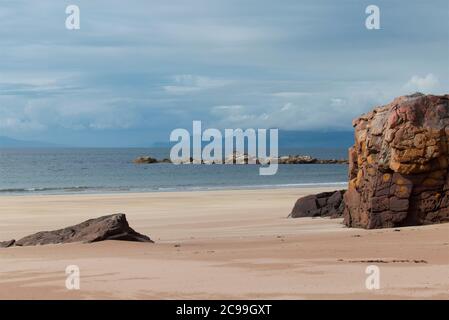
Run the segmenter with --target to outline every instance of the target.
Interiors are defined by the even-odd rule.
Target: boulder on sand
[[[25,237],[17,241],[12,240],[3,242],[0,242],[0,247],[23,246],[27,246],[51,244],[69,243],[76,242],[83,242],[88,243],[107,240],[118,240],[142,242],[153,242],[150,238],[137,232],[130,227],[127,221],[125,214],[119,213],[88,220],[79,224],[62,229],[51,231],[45,231],[36,233]]]
[[[345,190],[339,190],[332,192],[325,192],[313,195],[309,195],[298,199],[289,217],[293,218],[306,217],[329,217],[333,218],[342,217],[344,208],[343,197]]]
[[[344,197],[345,206],[344,215],[346,225],[351,227],[374,228],[394,227],[429,224],[449,221],[449,177],[448,172],[449,152],[449,95],[424,95],[419,93],[397,98],[389,104],[375,109],[352,122],[355,128],[355,144],[349,151],[349,185]]]

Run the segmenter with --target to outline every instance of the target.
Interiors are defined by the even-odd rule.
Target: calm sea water
[[[170,149],[160,148],[99,149],[89,148],[72,149],[0,149],[0,195],[13,194],[40,194],[120,192],[161,191],[216,189],[260,188],[327,185],[343,186],[347,180],[347,165],[332,164],[328,165],[280,165],[277,174],[272,176],[260,176],[257,165],[182,165],[160,164],[141,165],[133,164],[132,160],[138,156],[149,155],[158,158],[168,157]],[[280,154],[305,154],[320,158],[346,158],[347,149],[284,149]]]

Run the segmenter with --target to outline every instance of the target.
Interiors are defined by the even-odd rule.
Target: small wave
[[[102,189],[102,187],[96,187],[78,186],[74,186],[72,187],[42,187],[20,188],[8,188],[0,189],[0,193],[24,193],[31,192],[29,193],[36,192],[50,192],[54,191],[55,192],[60,191],[75,192],[88,190],[95,189]]]
[[[216,186],[197,186],[185,185],[174,187],[169,187],[147,188],[137,188],[132,190],[138,192],[159,192],[182,191],[203,191],[226,190],[236,190],[259,189],[273,189],[290,188],[323,187],[343,187],[347,186],[348,182],[319,182],[315,183],[307,183],[285,184],[280,184],[238,185]]]
[[[163,192],[186,191],[228,190],[251,189],[287,188],[314,187],[320,187],[333,186],[337,187],[347,185],[347,182],[316,182],[312,183],[279,184],[240,185],[213,186],[196,186],[188,184],[187,185],[168,187],[169,186],[157,187],[136,187],[125,186],[117,187],[93,186],[50,187],[13,188],[8,188],[0,189],[0,194],[22,194],[26,193],[47,194],[81,193],[102,193],[107,192],[116,193],[139,192]]]
[[[30,192],[32,188],[7,188],[5,189],[0,189],[0,192],[5,193],[23,192]]]
[[[342,186],[346,186],[348,182],[318,182],[314,183],[307,183],[285,184],[280,184],[246,185],[240,185],[218,186],[206,186],[184,187],[179,187],[185,190],[189,190],[193,191],[198,190],[215,190],[248,189],[259,189],[280,188],[284,188],[307,187],[327,187],[336,186],[334,187]]]

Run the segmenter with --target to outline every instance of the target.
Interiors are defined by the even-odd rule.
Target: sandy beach
[[[88,195],[58,195],[4,196],[0,198],[0,240],[16,239],[34,232],[61,228],[95,217],[118,212],[126,213],[131,226],[137,231],[149,235],[155,244],[112,241],[91,244],[72,244],[0,249],[0,299],[209,299],[449,299],[449,224],[378,230],[349,229],[342,225],[342,219],[312,218],[286,219],[297,197],[332,189],[326,188],[292,188],[281,189]],[[65,268],[69,265],[78,265],[81,273],[81,290],[67,290]],[[380,290],[368,290],[365,285],[367,266],[373,264],[380,268]]]

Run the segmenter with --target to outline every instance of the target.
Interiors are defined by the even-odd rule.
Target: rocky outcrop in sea
[[[235,164],[261,164],[261,162],[264,164],[268,164],[276,160],[278,164],[348,164],[348,160],[344,159],[319,159],[312,157],[308,155],[291,155],[283,156],[276,158],[269,157],[261,160],[251,155],[235,152],[224,159],[224,163]],[[132,160],[136,164],[144,164],[167,163],[172,163],[170,159],[165,159],[159,160],[150,156],[142,156]],[[179,164],[216,164],[212,161],[196,160],[197,159],[190,158],[183,162]]]

